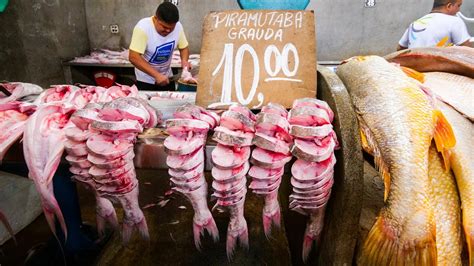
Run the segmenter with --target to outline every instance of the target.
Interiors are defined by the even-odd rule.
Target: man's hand
[[[155,79],[155,83],[160,86],[164,86],[168,85],[170,81],[169,81],[168,77],[159,73],[154,77]]]
[[[185,69],[191,70],[192,69],[192,65],[188,62],[190,61],[182,61],[181,64],[182,68]]]

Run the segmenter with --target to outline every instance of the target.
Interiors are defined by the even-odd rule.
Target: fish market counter
[[[317,98],[327,102],[335,114],[333,125],[341,147],[335,154],[337,161],[335,166],[334,183],[326,211],[324,229],[315,254],[310,254],[308,264],[329,265],[352,264],[357,241],[362,204],[364,183],[363,174],[363,159],[359,137],[359,131],[356,117],[348,93],[343,84],[336,74],[328,68],[319,65],[317,75],[318,85]],[[185,199],[172,194],[175,199],[163,213],[162,207],[144,208],[153,242],[148,246],[140,241],[132,241],[128,247],[123,247],[119,238],[109,242],[105,248],[98,264],[114,264],[128,260],[141,265],[155,264],[157,260],[165,264],[211,264],[226,261],[225,247],[216,245],[226,245],[222,240],[217,244],[205,243],[202,253],[195,250],[192,239],[192,208]],[[245,205],[245,215],[248,221],[250,248],[248,252],[238,248],[232,263],[239,264],[270,264],[287,265],[291,263],[300,265],[303,239],[307,218],[288,209],[288,200],[291,190],[289,170],[283,176],[279,194],[282,210],[282,221],[284,225],[281,230],[276,230],[271,239],[266,239],[261,223],[261,212],[264,200],[249,192]],[[154,128],[139,135],[135,147],[136,156],[134,161],[140,183],[140,206],[163,204],[165,194],[170,189],[166,163],[166,154],[163,144],[166,134],[163,129]],[[5,162],[24,163],[22,145],[18,142],[10,149],[5,158]],[[208,137],[205,152],[206,156],[205,173],[209,186],[212,182],[210,172],[211,166],[210,155],[216,143]],[[225,228],[228,221],[227,215],[214,211],[221,239],[225,239]],[[178,252],[168,252],[168,250],[155,250],[156,246],[175,246]],[[190,256],[180,256],[181,252]],[[181,213],[184,205],[187,210]],[[158,213],[155,208],[161,208]],[[64,159],[62,163],[67,164]]]
[[[341,148],[335,153],[337,160],[334,177],[335,181],[326,211],[325,223],[319,247],[316,256],[311,254],[309,264],[330,265],[352,264],[359,230],[359,219],[362,207],[363,189],[363,158],[360,144],[357,120],[347,91],[341,81],[333,71],[326,67],[318,66],[318,98],[327,102],[335,114],[334,126]],[[162,176],[167,176],[166,154],[163,142],[167,135],[163,129],[156,128],[144,132],[138,138],[135,148],[136,156],[134,161],[137,168],[158,169]],[[291,190],[290,179],[291,175],[289,169],[293,163],[288,163],[283,177],[279,195],[282,205],[282,219],[285,225],[286,236],[291,253],[296,255],[291,257],[293,264],[302,264],[300,257],[302,239],[307,218],[288,209],[288,198]],[[205,170],[210,171],[212,167],[211,160],[211,152],[217,144],[208,136],[205,152],[206,163]],[[250,220],[248,209],[253,209],[254,204],[259,204],[262,200],[249,199],[245,204],[246,216]],[[261,236],[256,236],[249,232],[249,237],[258,239],[265,236],[261,230],[254,231]],[[256,212],[257,219],[255,221],[257,228],[260,221],[260,213]],[[210,184],[210,175],[207,171],[206,175]],[[255,249],[252,240],[250,250]],[[253,197],[253,193],[248,193],[248,196]],[[272,244],[272,242],[261,242],[265,243]],[[251,257],[254,251],[250,251]],[[234,262],[238,260],[236,255]]]
[[[116,82],[120,84],[131,85],[135,83],[135,76],[134,67],[131,63],[121,64],[111,64],[89,63],[82,63],[66,61],[62,63],[65,80],[67,84],[74,84],[78,83],[85,84],[95,84],[94,77],[95,73],[99,72],[104,73],[113,73],[116,77]],[[179,69],[181,69],[181,65],[175,63],[171,65],[173,74],[177,74]]]

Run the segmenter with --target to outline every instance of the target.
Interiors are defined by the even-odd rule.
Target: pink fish
[[[65,108],[61,105],[45,105],[38,109],[27,122],[25,127],[23,148],[25,160],[29,170],[29,176],[33,181],[40,195],[43,210],[48,224],[56,237],[55,219],[56,217],[67,239],[67,232],[64,219],[53,192],[52,180],[59,164],[64,150],[64,143],[66,139],[64,129],[68,124],[69,118],[74,110]]]

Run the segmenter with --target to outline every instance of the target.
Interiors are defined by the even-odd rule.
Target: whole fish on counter
[[[452,149],[451,164],[456,180],[457,186],[461,200],[462,218],[463,229],[467,244],[470,261],[470,265],[474,265],[474,149],[474,124],[468,120],[451,107],[441,103],[440,107],[443,113],[451,124],[456,137],[456,146]]]
[[[7,104],[0,104],[0,123],[0,129],[2,129],[0,132],[0,164],[9,148],[22,136],[25,126],[30,114],[34,112],[35,106],[33,108],[24,110],[23,104],[17,101],[16,104],[8,104],[10,106],[5,107]],[[5,110],[1,110],[3,105],[5,108]]]
[[[439,99],[448,104],[467,117],[472,121],[474,121],[474,79],[472,78],[462,76],[443,72],[429,72],[424,74],[424,86],[428,87]]]
[[[435,71],[452,73],[474,78],[474,49],[468,47],[456,46],[451,47],[436,47],[414,48],[403,50],[390,54],[384,57],[390,62],[397,63],[404,67],[408,67],[420,72],[430,72]]]
[[[51,229],[56,236],[55,218],[57,218],[66,239],[67,235],[66,225],[61,211],[54,195],[52,180],[59,164],[64,150],[64,145],[66,137],[63,129],[67,128],[70,115],[75,111],[71,108],[65,108],[62,104],[52,105],[44,106],[36,111],[28,120],[24,131],[23,146],[24,157],[29,170],[29,177],[33,180],[41,198],[41,202],[45,217]]]
[[[437,259],[436,240],[436,223],[430,196],[431,191],[428,173],[428,150],[434,137],[437,148],[443,155],[446,164],[449,159],[449,149],[455,145],[455,139],[451,127],[441,112],[433,108],[430,99],[417,82],[405,75],[402,70],[378,56],[353,57],[338,67],[337,73],[349,91],[358,116],[363,145],[373,152],[376,163],[384,179],[386,203],[369,233],[365,241],[359,261],[360,265],[387,265],[391,264],[428,265],[436,264]]]
[[[429,164],[428,173],[431,185],[431,199],[433,203],[436,222],[436,233],[437,265],[461,265],[461,254],[462,250],[461,231],[461,216],[459,198],[454,177],[449,170],[444,169],[444,163],[440,155],[437,151],[435,145],[431,145],[429,152]]]
[[[15,82],[11,82],[9,83],[0,83],[0,87],[7,91],[11,95],[5,95],[4,97],[4,91],[3,93],[1,88],[0,89],[0,104],[18,100],[26,96],[38,94],[40,94],[43,90],[40,86],[33,84],[29,83]]]

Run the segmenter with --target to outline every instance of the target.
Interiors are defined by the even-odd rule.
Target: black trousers
[[[169,84],[164,86],[160,86],[156,84],[151,84],[139,81],[136,81],[136,85],[139,90],[150,91],[176,91],[175,82],[171,80]]]

